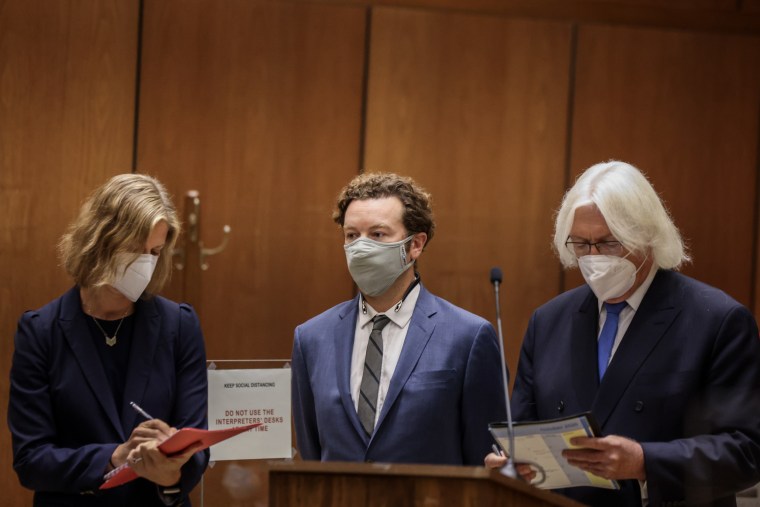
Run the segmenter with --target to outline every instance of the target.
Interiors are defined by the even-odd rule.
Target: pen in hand
[[[130,401],[130,406],[137,412],[141,415],[148,420],[151,420],[155,418],[153,417],[144,410],[142,408],[132,401]]]
[[[120,466],[115,468],[109,472],[104,476],[104,480],[107,480],[119,473],[122,469],[131,466],[143,460],[140,456],[130,461],[126,462]],[[138,413],[148,420],[154,419],[154,417],[149,414],[143,409],[138,405],[132,401],[130,401],[130,406]]]
[[[132,401],[130,401],[130,406],[138,413],[148,420],[155,419],[138,405]],[[120,467],[119,467],[108,474],[106,474],[105,479],[107,479],[114,475],[120,469],[126,466],[136,464],[143,459],[139,457],[134,459],[131,463],[126,463]]]
[[[497,444],[492,444],[492,446],[491,448],[493,452],[494,453],[498,456],[504,456],[504,453],[495,445]]]

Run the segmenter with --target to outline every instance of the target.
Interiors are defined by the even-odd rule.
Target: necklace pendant
[[[117,337],[115,336],[111,337],[105,336],[105,342],[109,347],[113,347],[116,343],[117,341]]]

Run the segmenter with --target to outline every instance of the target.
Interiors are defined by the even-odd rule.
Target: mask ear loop
[[[406,298],[411,292],[420,282],[420,274],[416,273],[413,281],[412,281],[402,297],[402,299],[395,305],[394,312],[398,313],[400,310]]]
[[[406,249],[406,245],[412,241],[413,241],[415,234],[413,233],[400,245],[401,251],[401,259],[404,266],[406,266],[407,262],[407,257],[408,253]]]
[[[418,273],[415,273],[415,277],[405,292],[402,297],[394,307],[394,312],[397,313],[399,312],[402,306],[404,301],[408,295],[420,281],[420,277]],[[406,245],[411,242],[414,238],[414,234],[411,234],[404,243],[400,244],[401,250],[401,254],[403,265],[408,266],[406,261],[407,257]],[[413,264],[414,260],[411,261]]]
[[[415,273],[415,277],[413,281],[412,281],[402,297],[402,298],[396,305],[393,312],[399,312],[406,298],[416,286],[420,283],[421,279],[420,275],[417,273]],[[367,311],[366,301],[360,292],[359,298],[360,297],[362,313],[366,315]]]
[[[647,251],[644,258],[641,263],[636,269],[634,276],[636,276],[643,267],[649,258],[649,251]],[[626,259],[626,258],[633,253],[629,249],[629,253],[621,259]]]

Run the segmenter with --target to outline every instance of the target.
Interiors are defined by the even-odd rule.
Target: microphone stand
[[[514,432],[511,412],[509,390],[504,344],[500,311],[499,286],[502,279],[502,274],[500,268],[493,268],[491,272],[491,280],[494,286],[497,322],[497,326],[501,359],[502,379],[504,387],[507,415],[508,432],[509,440],[509,451],[506,464],[501,469],[501,473],[506,476],[512,478],[519,478],[514,465]]]

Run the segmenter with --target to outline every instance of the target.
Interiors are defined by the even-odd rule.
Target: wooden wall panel
[[[717,10],[723,10],[727,11],[736,10],[736,0],[592,0],[598,4],[605,4],[618,5],[622,7],[651,8],[661,7],[692,10],[710,9]]]
[[[346,269],[340,234],[331,220],[332,203],[340,188],[358,172],[364,50],[365,10],[354,7],[285,4],[242,0],[221,2],[148,0],[145,4],[138,160],[138,171],[157,175],[178,196],[191,188],[201,190],[203,239],[209,247],[220,241],[223,223],[233,227],[228,250],[208,260],[211,267],[203,275],[199,307],[210,359],[290,358],[294,326],[352,295],[352,284]]]
[[[0,420],[6,421],[9,384],[8,378],[17,321],[23,311],[40,307],[69,288],[71,281],[58,265],[55,245],[87,193],[115,173],[131,171],[138,4],[136,0],[114,0],[92,2],[0,1],[0,210],[0,331]],[[31,504],[31,494],[20,487],[12,465],[10,435],[6,429],[0,436],[0,488],[3,506],[13,507]]]
[[[598,26],[584,26],[579,32],[572,146],[572,168],[576,174],[594,163],[613,158],[627,160],[646,172],[666,202],[676,222],[691,247],[694,263],[683,268],[685,273],[723,289],[743,303],[752,306],[756,185],[758,162],[758,113],[760,109],[760,37],[722,35]],[[570,277],[571,286],[581,278]]]
[[[721,12],[725,13],[738,11],[738,3],[751,4],[758,0],[402,0],[344,0],[344,3],[371,5],[377,7],[395,6],[405,8],[418,8],[446,10],[456,9],[474,13],[496,13],[514,15],[522,13],[536,15],[546,19],[564,17],[569,14],[584,17],[596,10],[604,16],[611,13],[632,14],[638,17],[643,15],[666,11],[700,12],[705,11],[712,13]],[[306,3],[326,2],[330,0],[285,0]]]
[[[560,22],[584,24],[607,24],[644,26],[731,33],[760,33],[760,11],[757,7],[759,0],[341,0],[341,3],[379,7],[388,6],[415,9],[424,9],[496,16],[550,20]],[[331,1],[335,0],[285,0],[309,3]]]
[[[760,181],[758,181],[758,189],[755,193],[755,243],[754,241],[755,249],[752,257],[754,273],[753,288],[753,304],[750,308],[753,312],[756,320],[760,322],[760,203],[757,202],[760,197]],[[757,174],[760,174],[760,146],[758,146],[758,157],[756,161],[757,169]],[[760,138],[757,143],[760,145]]]
[[[365,169],[369,171],[392,171],[412,176],[432,193],[438,231],[421,259],[420,269],[423,281],[433,292],[494,322],[494,301],[489,275],[492,266],[503,268],[502,306],[507,354],[514,372],[519,348],[532,309],[558,293],[559,267],[550,249],[551,215],[563,192],[567,97],[571,35],[568,24],[379,8],[373,14],[368,100]]]
[[[232,227],[228,250],[209,259],[210,268],[201,274],[189,265],[187,276],[199,276],[200,298],[191,302],[198,306],[209,359],[266,359],[290,357],[295,326],[353,295],[353,285],[347,271],[340,232],[331,220],[332,205],[339,189],[358,173],[366,17],[364,9],[354,7],[284,4],[272,2],[147,0],[145,4],[138,160],[138,171],[158,175],[178,198],[189,189],[200,190],[204,242],[212,247],[220,238],[223,223]],[[252,504],[266,500],[267,482],[260,462],[219,462],[204,478],[204,501],[215,505]],[[195,488],[194,503],[199,503],[200,488]]]
[[[742,0],[742,9],[744,12],[755,13],[760,13],[760,0]]]

